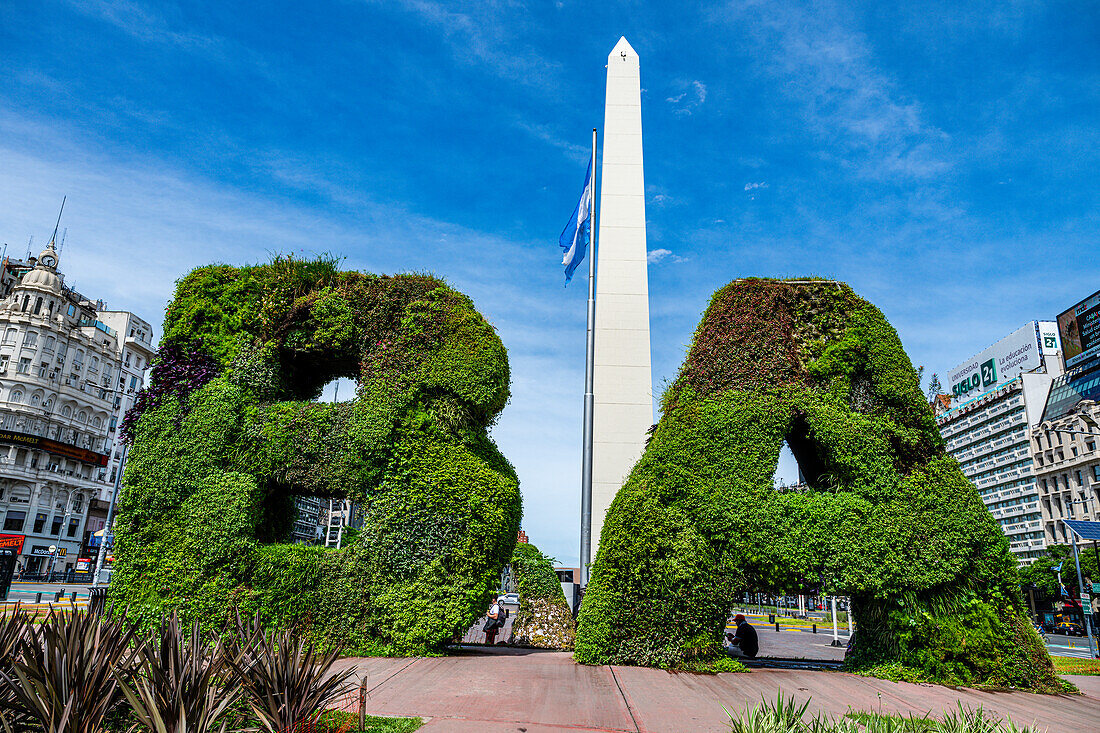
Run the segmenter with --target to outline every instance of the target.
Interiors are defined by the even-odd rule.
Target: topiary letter
[[[1003,534],[954,460],[947,456],[915,373],[896,334],[879,311],[841,283],[751,279],[731,283],[714,294],[676,381],[663,397],[661,419],[646,449],[608,510],[579,620],[575,656],[580,662],[674,666],[693,656],[715,654],[727,615],[739,591],[822,592],[852,596],[857,629],[847,663],[858,670],[898,664],[910,676],[945,682],[1059,689],[1047,652],[1023,617],[1015,564]],[[781,492],[773,488],[773,474],[785,439],[807,480],[802,490]]]
[[[338,271],[334,262],[281,259],[255,267],[212,266],[196,269],[180,281],[167,311],[162,344],[149,387],[127,425],[133,440],[119,507],[113,599],[150,620],[172,608],[216,626],[237,608],[243,615],[259,611],[267,623],[297,628],[315,638],[355,649],[410,654],[436,650],[481,615],[515,544],[521,510],[516,474],[486,434],[509,397],[507,353],[496,333],[466,297],[431,277],[415,275],[385,277]],[[295,493],[354,500],[362,513],[364,525],[341,550],[284,544]],[[339,376],[358,379],[357,400],[343,403],[314,403],[324,384]]]

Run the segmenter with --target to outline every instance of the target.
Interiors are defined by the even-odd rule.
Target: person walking
[[[483,627],[487,645],[491,645],[495,644],[497,632],[504,627],[508,612],[500,602],[499,597],[494,597],[493,602],[488,612],[486,621]]]
[[[727,632],[725,636],[727,641],[726,648],[733,656],[752,659],[758,655],[758,638],[756,630],[748,623],[744,615],[738,614],[733,618],[737,628],[733,634]]]

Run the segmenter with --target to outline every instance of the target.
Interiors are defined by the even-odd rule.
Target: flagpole
[[[591,250],[589,258],[589,268],[587,314],[586,365],[585,380],[583,442],[580,545],[580,587],[585,589],[589,580],[589,568],[591,561],[592,489],[594,389],[594,340],[596,252],[597,226],[596,216],[597,146],[597,129],[593,128],[592,134],[591,227]]]

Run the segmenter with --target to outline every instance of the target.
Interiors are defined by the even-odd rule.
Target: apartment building
[[[975,485],[983,501],[1008,538],[1011,550],[1020,562],[1029,563],[1041,554],[1046,545],[1030,440],[1030,429],[1041,421],[1052,381],[1063,372],[1056,323],[1031,321],[949,372],[952,407],[937,414],[937,422],[949,453],[958,460],[964,473]]]

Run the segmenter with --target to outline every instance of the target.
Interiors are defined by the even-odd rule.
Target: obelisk
[[[621,38],[608,57],[599,220],[595,323],[592,497],[592,558],[594,562],[606,511],[636,461],[641,457],[653,418],[647,271],[647,252],[643,168],[639,57],[625,38]]]

